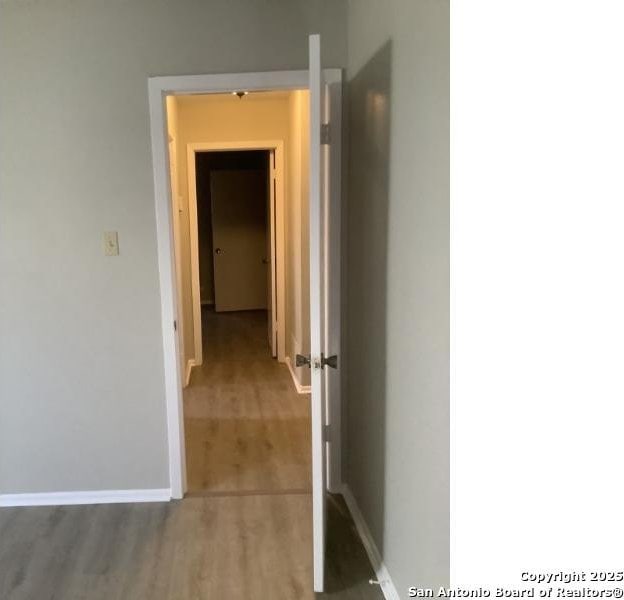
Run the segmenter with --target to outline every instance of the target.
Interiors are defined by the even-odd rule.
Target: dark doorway
[[[263,172],[262,181],[268,182],[269,170],[270,151],[230,151],[196,152],[196,159],[197,216],[198,222],[198,249],[200,284],[200,297],[202,306],[215,306],[215,275],[214,264],[215,250],[213,236],[213,205],[211,195],[211,180],[214,184],[215,175],[225,172],[240,172],[242,177],[248,171]],[[262,214],[255,211],[253,217],[267,219],[266,210],[266,184],[258,193],[263,194],[263,198],[258,198],[258,204]]]

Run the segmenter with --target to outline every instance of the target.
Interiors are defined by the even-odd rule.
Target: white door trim
[[[193,316],[195,355],[195,365],[202,365],[201,306],[199,264],[197,206],[195,155],[198,152],[215,151],[270,150],[275,151],[276,175],[276,233],[275,231],[277,316],[278,346],[278,359],[281,363],[286,361],[285,346],[285,213],[284,190],[284,140],[255,140],[257,141],[225,142],[195,142],[187,144],[187,159],[191,261]],[[274,256],[271,260],[273,265]]]
[[[174,329],[174,322],[177,309],[175,263],[173,248],[173,239],[169,173],[168,140],[165,101],[166,95],[200,94],[226,92],[237,90],[290,90],[308,88],[308,70],[152,77],[148,78],[148,92],[155,204],[161,309],[165,393],[167,412],[168,449],[171,496],[176,499],[182,498],[186,487],[186,468],[182,395],[183,374],[180,369],[178,344]],[[325,69],[324,78],[327,83],[341,83],[342,77],[340,69]],[[331,144],[339,150],[341,142],[341,133],[337,131]],[[331,440],[340,445],[340,432],[336,431]],[[332,177],[340,174],[332,172]]]

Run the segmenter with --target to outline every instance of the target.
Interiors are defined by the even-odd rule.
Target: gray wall
[[[28,2],[4,0],[0,9],[0,260],[0,493],[169,487],[156,237],[148,116],[147,76],[155,75],[307,68],[307,33],[322,33],[325,62],[329,67],[346,65],[346,3],[329,0],[235,0],[191,1],[137,0]],[[101,237],[104,230],[119,231],[120,257],[103,257]]]
[[[358,0],[349,2],[348,27],[348,66],[349,122],[348,297],[348,454],[347,479],[402,598],[410,585],[435,587],[449,582],[449,95],[448,0]]]

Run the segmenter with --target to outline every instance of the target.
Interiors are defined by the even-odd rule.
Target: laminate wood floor
[[[193,369],[190,382],[184,393],[184,406],[188,487],[189,494],[310,491],[311,484],[310,396],[296,393],[288,368],[271,357],[268,350],[266,311],[254,311],[219,313],[204,309],[202,313],[203,347],[203,364]]]
[[[380,589],[367,583],[374,575],[341,496],[329,498],[327,593],[315,595],[312,591],[311,510],[310,495],[261,495],[187,498],[181,501],[168,503],[22,508],[0,508],[0,599],[5,600],[147,600],[310,600],[314,599],[351,600],[382,600]]]
[[[0,509],[0,600],[242,600],[308,600],[323,598],[338,600],[382,600],[381,590],[367,582],[374,574],[346,506],[341,496],[328,496],[326,594],[312,593],[312,529],[310,475],[309,397],[296,394],[287,368],[269,357],[266,347],[266,320],[262,313],[239,313],[222,316],[204,312],[204,366],[194,370],[184,401],[190,495],[181,501],[166,503]]]

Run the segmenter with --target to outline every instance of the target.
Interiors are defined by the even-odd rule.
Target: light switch
[[[119,255],[118,235],[116,231],[108,231],[104,233],[103,239],[104,245],[104,252],[105,256],[115,256]]]

